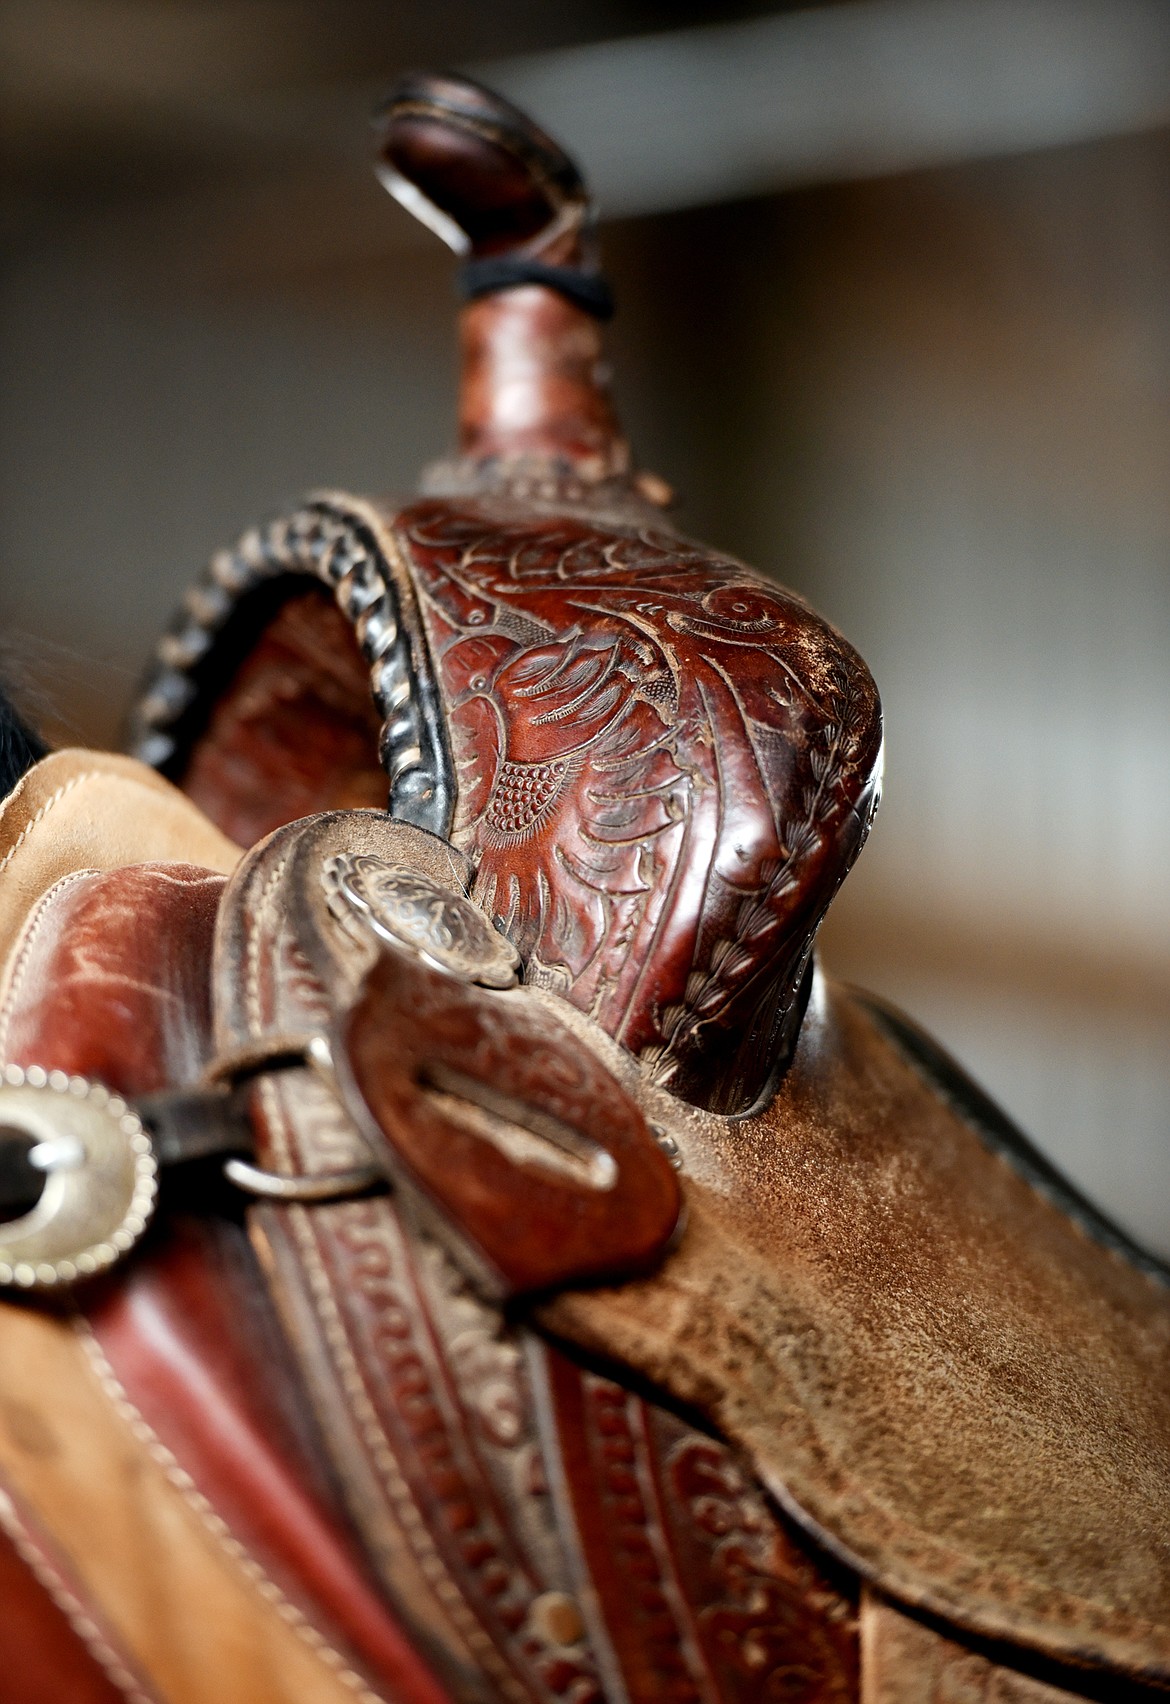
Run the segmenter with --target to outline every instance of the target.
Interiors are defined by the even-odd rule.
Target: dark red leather
[[[391,1175],[409,1179],[439,1211],[470,1253],[491,1293],[506,1296],[650,1268],[662,1255],[678,1223],[682,1201],[677,1178],[636,1105],[592,1052],[543,1008],[532,1009],[429,968],[412,951],[387,947],[371,973],[345,1028],[348,1068],[374,1123],[374,1148],[385,1155]],[[515,1126],[526,1147],[517,1155],[506,1145]]]
[[[346,622],[324,588],[311,585],[289,597],[228,679],[220,679],[217,696],[183,779],[184,789],[236,843],[247,847],[286,821],[328,808],[386,807],[387,780],[378,760],[379,719],[370,698],[368,675]]]
[[[75,1597],[67,1612],[62,1592],[70,1590],[65,1572],[44,1535],[35,1533],[24,1517],[22,1523],[23,1558],[7,1535],[0,1532],[0,1604],[3,1616],[3,1637],[0,1649],[0,1696],[6,1704],[126,1704],[127,1693],[114,1682],[92,1649],[92,1642],[102,1638],[111,1657],[115,1654],[104,1630],[99,1630],[87,1605],[83,1611],[79,1597]],[[57,1598],[35,1577],[27,1558],[35,1554],[40,1568],[49,1570],[54,1579]],[[81,1613],[88,1617],[91,1643],[82,1638],[76,1623]],[[134,1677],[142,1697],[149,1697],[139,1677]]]
[[[766,1505],[752,1477],[727,1446],[632,1391],[550,1349],[544,1363],[570,1523],[575,1529],[603,1621],[599,1640],[610,1644],[631,1704],[705,1704],[711,1697],[741,1704],[855,1704],[859,1680],[857,1582],[831,1579],[808,1545]]]
[[[21,1065],[37,1064],[92,1078],[129,1097],[196,1080],[202,1069],[210,1046],[210,953],[216,913],[225,878],[190,864],[164,863],[80,875],[51,890],[21,948],[8,989],[4,1052],[7,1059]]]
[[[267,1297],[264,1280],[241,1228],[210,1218],[170,1217],[156,1244],[92,1300],[86,1311],[106,1355],[135,1406],[239,1540],[347,1662],[390,1699],[417,1704],[448,1704],[448,1698],[401,1630],[376,1586],[325,1475],[325,1456]]]
[[[80,1298],[96,1334],[131,1401],[239,1539],[307,1618],[375,1686],[415,1704],[446,1704],[446,1696],[369,1580],[363,1556],[320,1471],[301,1392],[270,1311],[262,1278],[240,1227],[213,1217],[201,1222],[171,1216],[163,1209],[146,1245],[124,1268]],[[212,939],[223,878],[191,865],[141,865],[81,876],[52,892],[26,944],[10,1010],[8,1055],[13,1061],[86,1074],[131,1097],[197,1078],[210,1053],[210,974]]]
[[[421,608],[443,694],[460,793],[453,838],[478,866],[474,893],[524,955],[529,979],[556,987],[684,1097],[733,1112],[752,1104],[779,1063],[796,1014],[799,978],[820,917],[862,843],[875,801],[882,726],[876,690],[863,662],[841,637],[794,596],[741,566],[667,532],[583,516],[527,514],[518,504],[423,501],[398,515],[395,526],[416,575]]]

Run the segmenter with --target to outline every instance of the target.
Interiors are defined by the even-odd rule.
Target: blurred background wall
[[[369,171],[365,120],[376,94],[414,64],[470,66],[527,102],[578,150],[601,192],[606,253],[622,309],[613,336],[619,398],[643,460],[678,486],[682,526],[778,575],[820,605],[869,658],[887,704],[888,782],[878,827],[825,932],[830,965],[894,997],[932,1027],[1075,1179],[1148,1243],[1170,1252],[1170,775],[1170,9],[1157,0],[855,0],[809,8],[574,0],[374,4],[362,0],[1,0],[0,635],[24,668],[26,697],[57,739],[111,743],[153,637],[203,558],[246,526],[316,485],[408,493],[419,465],[448,443],[454,387],[451,258],[382,194]]]

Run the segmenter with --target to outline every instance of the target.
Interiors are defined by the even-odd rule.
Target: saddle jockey
[[[938,1048],[895,1011],[826,977],[812,950],[819,922],[863,844],[878,799],[882,732],[878,693],[858,654],[795,595],[671,529],[662,481],[635,469],[605,388],[600,326],[610,310],[581,177],[557,145],[505,102],[461,78],[419,75],[402,85],[379,118],[383,181],[462,257],[460,446],[406,506],[323,493],[216,557],[166,634],[132,720],[131,755],[17,748],[18,780],[0,809],[0,1608],[3,1704],[369,1704],[926,1704],[1152,1697],[1170,1688],[1170,1297],[1167,1274],[1070,1189]]]

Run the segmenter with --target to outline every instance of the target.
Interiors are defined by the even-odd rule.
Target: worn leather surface
[[[0,958],[4,957],[33,904],[59,878],[87,868],[107,869],[152,859],[178,859],[226,874],[237,862],[241,851],[181,793],[141,762],[112,754],[78,750],[54,751],[28,772],[0,806]]]
[[[87,1341],[70,1322],[19,1304],[0,1308],[0,1481],[11,1485],[41,1527],[48,1531],[82,1594],[165,1704],[350,1704],[370,1692],[223,1527],[191,1482],[137,1415],[92,1339]]]
[[[632,1365],[737,1440],[781,1503],[889,1593],[984,1635],[1157,1679],[1166,1674],[1167,1300],[1150,1279],[1090,1240],[945,1106],[851,997],[817,984],[794,1067],[766,1116],[720,1120],[643,1085],[644,1105],[679,1141],[689,1216],[685,1237],[655,1279],[561,1297],[544,1314],[552,1329]],[[221,879],[197,868],[166,865],[61,878],[32,910],[6,976],[8,1034],[35,1051],[39,1025],[64,1051],[42,1062],[91,1069],[132,1092],[155,1084],[156,1057],[181,1080],[207,1050],[196,968]],[[502,1465],[481,1459],[474,1382],[453,1410],[445,1349],[429,1366],[447,1395],[425,1412],[449,1430],[440,1482],[410,1451],[421,1386],[377,1345],[409,1293],[417,1332],[452,1345],[474,1325],[485,1347],[498,1329],[384,1201],[265,1213],[265,1233],[275,1266],[307,1272],[305,1236],[321,1237],[316,1285],[330,1272],[335,1306],[353,1307],[351,1359],[371,1380],[382,1436],[408,1493],[373,1549],[390,1566],[389,1583],[418,1609],[406,1576],[421,1565],[407,1510],[424,1524],[450,1520],[460,1463],[462,1507],[487,1514]],[[604,1507],[605,1460],[586,1439],[578,1448],[604,1475],[567,1484],[583,1561],[537,1562],[552,1541],[549,1512],[500,1527],[488,1551],[448,1551],[443,1565],[456,1590],[481,1604],[464,1630],[470,1673],[493,1644],[504,1696],[544,1697],[508,1649],[507,1615],[523,1604],[522,1640],[537,1637],[540,1601],[572,1593],[576,1567],[613,1599],[601,1634],[620,1629],[620,1578],[593,1572],[619,1528],[589,1532],[583,1516]],[[196,1294],[180,1285],[131,1321],[148,1349],[122,1356],[144,1391],[155,1382],[188,1428],[200,1401],[200,1373],[172,1371],[186,1352],[228,1390],[228,1426],[277,1437],[246,1394],[232,1413],[232,1350],[216,1359],[208,1337],[182,1331],[171,1296]],[[271,946],[231,978],[233,988],[257,990],[262,1031],[329,1015],[289,911],[268,879],[281,865],[279,845],[248,904],[270,908]],[[304,1081],[267,1094],[271,1157],[337,1165],[337,1122],[304,1126]],[[70,1497],[42,1487],[12,1439],[5,1463],[46,1523],[63,1518]],[[303,1479],[294,1451],[269,1507],[273,1556],[301,1516],[288,1517],[289,1482]],[[157,983],[109,974],[120,940],[157,959]],[[547,1456],[531,1393],[520,1400],[531,1416],[501,1460]],[[559,1001],[556,1010],[635,1087],[638,1070]],[[247,1448],[236,1484],[241,1505],[256,1494],[265,1461]],[[675,1530],[675,1565],[696,1594],[712,1589],[704,1576]],[[56,1340],[33,1338],[20,1350],[26,1368],[43,1352],[60,1369],[70,1360]],[[826,1670],[824,1697],[848,1685],[848,1612],[841,1609],[844,1669]],[[343,1369],[324,1362],[315,1395],[328,1426],[327,1384],[344,1386]],[[128,1021],[127,994],[146,991],[158,1025]],[[655,1639],[620,1658],[636,1685]],[[516,1348],[488,1360],[518,1390]],[[167,1015],[190,1032],[185,1056],[167,1042]],[[676,1423],[649,1408],[636,1423],[650,1434]],[[835,1650],[822,1618],[809,1636],[817,1649]],[[490,1586],[501,1544],[513,1573]],[[351,1436],[338,1457],[342,1472],[361,1455]],[[798,1547],[792,1566],[807,1582],[811,1565]],[[679,1518],[669,1500],[659,1516],[663,1533]],[[134,1651],[133,1615],[115,1624]],[[78,1521],[104,1518],[78,1502]],[[136,1311],[132,1284],[122,1326]]]
[[[395,811],[421,827],[452,837],[475,864],[475,896],[523,951],[534,1002],[600,1054],[680,1150],[689,1222],[659,1273],[617,1287],[565,1292],[542,1310],[543,1326],[577,1347],[560,1361],[486,1303],[411,1196],[256,1210],[252,1228],[352,1509],[388,1593],[466,1696],[527,1701],[636,1697],[849,1695],[850,1603],[787,1528],[706,1554],[685,1523],[698,1507],[739,1531],[711,1488],[748,1460],[790,1516],[899,1604],[924,1606],[961,1632],[1170,1683],[1170,1308],[1148,1276],[1085,1234],[929,1086],[862,1006],[806,974],[816,926],[863,840],[877,792],[881,720],[873,681],[848,645],[789,593],[672,533],[654,518],[606,399],[596,327],[562,296],[530,281],[465,310],[460,459],[440,469],[427,499],[396,513],[338,495],[272,524],[217,559],[164,645],[136,726],[142,750],[199,775],[187,714],[213,732],[216,807],[250,802],[222,777],[279,774],[271,754],[303,733],[313,788],[328,780],[336,709],[300,696],[305,726],[283,725],[278,669],[235,675],[230,611],[267,583],[299,573],[330,587],[370,672]],[[466,233],[475,257],[521,245],[549,261],[587,262],[578,180],[551,169],[545,141],[483,91],[448,78],[412,80],[383,137],[389,162]],[[308,948],[280,833],[233,883],[217,972],[224,1043],[328,1029],[360,978]],[[963,1663],[893,1609],[872,1616],[865,1682],[885,1697],[1028,1697],[1006,1656]],[[256,1090],[260,1153],[277,1170],[323,1174],[369,1155],[322,1078],[294,1070]],[[769,1607],[804,1660],[803,1673],[770,1661]],[[295,773],[282,819],[275,796],[255,800],[267,823],[287,820],[306,791]],[[702,1617],[744,1586],[749,1621]],[[811,986],[811,1005],[780,1093],[757,1116],[788,1057]],[[214,729],[214,698],[230,673],[240,691]],[[703,1457],[703,1428],[721,1433],[720,1456]]]
[[[337,1500],[321,1445],[268,1300],[267,1288],[240,1227],[204,1217],[169,1217],[166,1230],[128,1271],[87,1301],[86,1316],[104,1355],[143,1419],[267,1581],[273,1582],[338,1662],[391,1704],[446,1704],[446,1694],[414,1651],[380,1593]]]
[[[661,1698],[719,1704],[787,1698],[807,1704],[852,1697],[856,1635],[849,1589],[827,1583],[797,1532],[780,1524],[727,1447],[636,1395],[576,1366],[483,1298],[468,1272],[421,1223],[406,1190],[393,1195],[313,1207],[265,1205],[252,1213],[253,1230],[337,1471],[385,1589],[460,1698],[578,1704],[603,1698],[649,1704]],[[218,1034],[223,1049],[327,1030],[340,1063],[344,1011],[359,995],[370,963],[369,940],[355,939],[323,901],[322,870],[340,846],[391,859],[417,832],[367,814],[290,826],[248,855],[225,897],[216,954]],[[256,1094],[257,1147],[266,1164],[283,1173],[322,1175],[351,1166],[371,1151],[335,1096],[304,1070],[267,1076]],[[499,995],[500,1013],[530,1013],[531,1051],[565,1082],[580,1074],[553,1045],[557,1030],[546,996]],[[465,1165],[468,1157],[440,1125],[429,1130],[439,1154]],[[541,1233],[524,1223],[523,1166],[516,1167],[516,1240]],[[480,993],[449,982],[452,998]]]
[[[58,1436],[66,1473],[102,1474],[120,1487],[125,1544],[119,1565],[144,1578],[110,1586],[128,1595],[118,1622],[120,1642],[158,1655],[166,1632],[141,1628],[157,1520],[174,1520],[135,1497],[135,1455],[161,1462],[223,1566],[235,1578],[232,1613],[213,1634],[224,1663],[209,1656],[209,1688],[239,1642],[250,1638],[251,1600],[339,1679],[341,1692],[442,1704],[443,1695],[371,1585],[362,1556],[319,1469],[320,1449],[307,1432],[299,1390],[242,1231],[225,1222],[176,1220],[165,1212],[141,1253],[106,1284],[93,1286],[83,1296],[106,1389],[121,1418],[107,1416],[90,1452],[68,1427]],[[169,862],[66,873],[35,900],[9,953],[0,1018],[0,1051],[10,1061],[81,1072],[131,1096],[193,1081],[207,1060],[210,1041],[210,948],[223,876],[191,864]],[[45,1502],[32,1493],[55,1544],[102,1554],[101,1523],[90,1503]],[[300,1698],[315,1666],[287,1685],[279,1652],[269,1669],[244,1665],[235,1698]],[[72,1411],[78,1359],[46,1340],[62,1382],[43,1391],[46,1407]],[[0,1306],[0,1415],[25,1412],[11,1390],[3,1335],[19,1307]],[[100,856],[101,819],[79,824],[79,856]],[[215,834],[182,798],[178,821],[194,820],[193,842],[215,845]],[[27,1489],[21,1431],[16,1426],[10,1474]],[[98,1613],[93,1582],[85,1573],[78,1589],[87,1612]],[[208,1565],[197,1557],[174,1560],[173,1578]],[[190,1634],[182,1631],[165,1661],[179,1663]],[[139,844],[159,844],[147,811]],[[126,819],[115,830],[125,848],[134,828]],[[191,1537],[187,1524],[172,1537],[179,1547]],[[298,1654],[289,1673],[305,1667]]]
[[[79,1074],[129,1096],[195,1082],[206,1060],[210,1033],[209,949],[225,877],[198,865],[175,862],[133,865],[121,870],[77,870],[58,879],[34,904],[5,964],[0,999],[0,1059]]]
[[[1008,1667],[957,1644],[920,1621],[915,1621],[867,1590],[862,1597],[861,1621],[863,1654],[861,1704],[1066,1704],[1079,1695]]]
[[[980,1633],[1164,1681],[1170,1679],[1170,1306],[1167,1290],[1086,1234],[994,1152],[924,1083],[848,993],[817,983],[793,1066],[768,1112],[747,1121],[721,1121],[676,1107],[669,1126],[683,1150],[688,1232],[655,1278],[556,1298],[542,1314],[550,1328],[624,1362],[704,1413],[748,1452],[771,1492],[885,1591]]]
[[[463,984],[428,966],[408,949],[384,948],[343,1027],[345,1071],[355,1091],[349,1103],[388,1175],[423,1193],[493,1296],[507,1297],[655,1267],[678,1227],[681,1201],[676,1175],[633,1100],[598,1061],[546,1013]]]
[[[872,678],[852,648],[798,598],[739,564],[658,527],[569,514],[535,514],[518,504],[423,501],[395,517],[394,536],[412,571],[441,689],[459,790],[452,838],[476,862],[475,896],[525,955],[528,979],[555,989],[594,1018],[677,1094],[721,1110],[744,1111],[759,1097],[791,1031],[805,958],[824,909],[862,845],[876,799],[881,741],[880,707]]]
[[[572,1590],[541,1467],[532,1397],[522,1351],[437,1243],[422,1233],[394,1195],[313,1207],[262,1205],[251,1214],[252,1229],[347,1501],[388,1598],[459,1700],[600,1704],[595,1666],[575,1624],[566,1633],[543,1621],[538,1604]],[[304,913],[315,882],[296,882],[301,827],[291,824],[246,858],[225,900],[216,950],[217,1039],[222,1050],[281,1036],[328,1032],[359,986],[370,956],[320,908],[316,929]],[[360,1133],[325,1085],[302,1069],[266,1077],[253,1097],[257,1155],[275,1171],[314,1174],[340,1171],[370,1157]],[[336,843],[373,855],[392,853],[394,825],[365,815],[347,823]],[[330,845],[313,835],[316,875]]]

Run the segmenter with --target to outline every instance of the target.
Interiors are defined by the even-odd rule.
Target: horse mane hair
[[[17,708],[6,680],[0,677],[0,799],[4,799],[26,772],[48,752],[48,745],[26,721]]]

